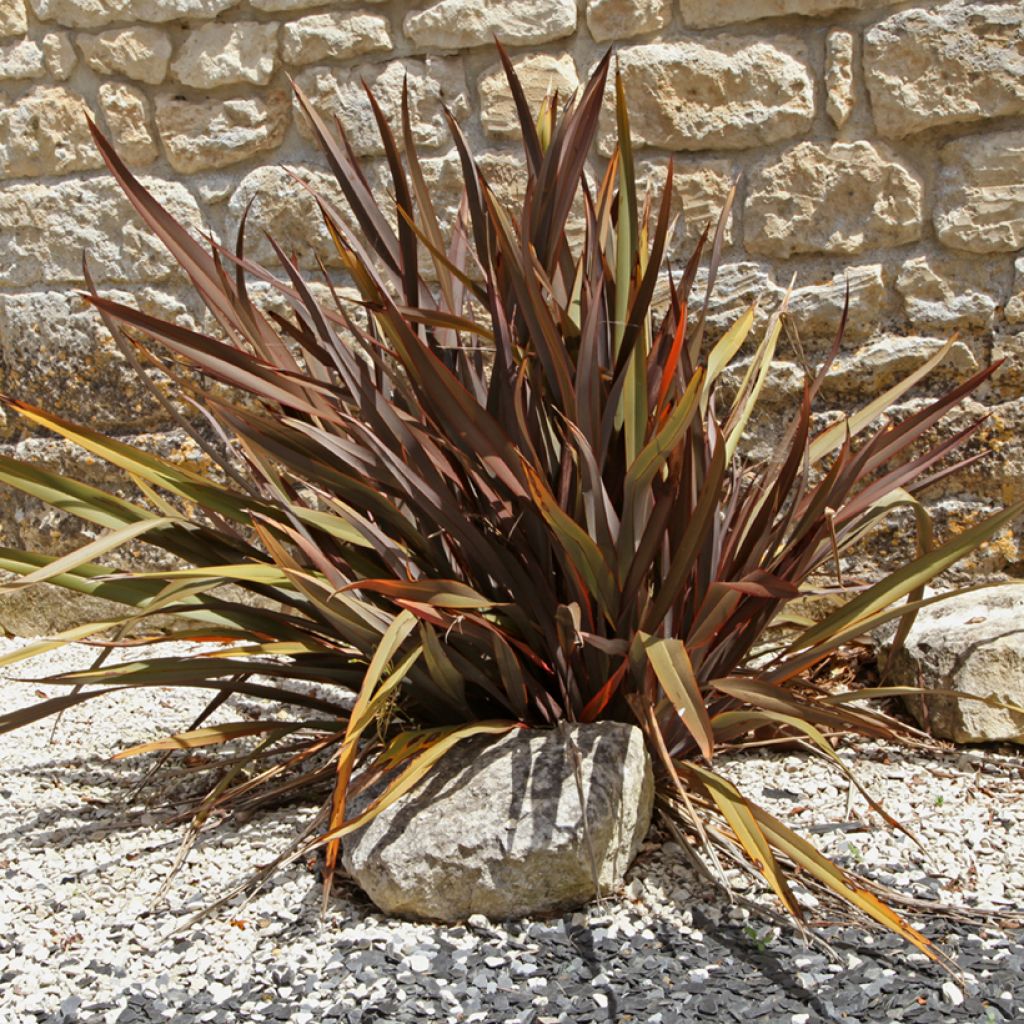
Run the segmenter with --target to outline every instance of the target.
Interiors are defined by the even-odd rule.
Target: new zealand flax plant
[[[896,423],[883,413],[936,367],[950,345],[864,408],[815,432],[811,411],[844,332],[839,322],[830,358],[809,378],[770,459],[746,458],[743,438],[777,351],[786,303],[749,343],[756,311],[749,308],[721,337],[710,337],[708,312],[731,196],[710,245],[707,229],[660,311],[653,302],[670,232],[671,166],[661,196],[638,196],[622,82],[616,82],[618,147],[593,187],[583,172],[598,130],[610,58],[603,58],[584,89],[563,107],[551,96],[534,119],[506,55],[501,52],[522,130],[527,186],[513,206],[500,201],[475,163],[457,121],[447,116],[466,186],[457,218],[443,230],[416,152],[407,98],[393,127],[370,94],[391,177],[387,202],[376,199],[340,125],[329,128],[298,89],[297,98],[351,211],[347,219],[326,196],[310,189],[358,301],[326,288],[319,299],[288,254],[275,244],[280,276],[244,256],[244,220],[233,246],[197,241],[156,202],[94,127],[97,146],[134,208],[187,273],[220,329],[206,335],[89,292],[87,296],[134,365],[166,382],[156,395],[216,467],[204,476],[7,396],[7,407],[122,470],[144,496],[133,502],[38,467],[0,456],[2,481],[106,531],[62,558],[3,549],[0,567],[22,577],[6,589],[48,582],[127,605],[124,618],[85,624],[6,658],[7,662],[70,641],[117,642],[158,615],[176,614],[181,628],[149,639],[215,642],[213,653],[129,661],[48,678],[70,692],[0,716],[6,731],[122,689],[172,685],[213,691],[208,707],[185,731],[120,755],[229,744],[222,775],[194,812],[192,835],[214,812],[323,790],[325,805],[291,856],[322,850],[328,892],[344,835],[421,781],[452,746],[469,736],[609,718],[638,724],[660,771],[659,813],[688,847],[713,859],[720,848],[762,875],[794,918],[802,915],[787,878],[797,869],[937,959],[942,955],[872,891],[743,795],[714,769],[715,748],[753,737],[796,738],[846,771],[826,736],[846,731],[893,739],[904,727],[854,702],[897,689],[835,693],[822,689],[812,671],[846,643],[924,606],[923,586],[1020,514],[1020,503],[940,543],[915,493],[975,459],[955,456],[981,424],[936,441],[935,425],[994,372],[988,367]],[[813,623],[786,609],[893,509],[912,509],[918,528],[916,557],[877,583],[846,590],[841,607]],[[102,561],[121,546],[143,540],[183,567],[155,572],[113,570]],[[207,716],[231,694],[251,695],[292,714],[206,726]],[[290,316],[261,312],[247,288],[260,281],[288,303]],[[370,808],[353,817],[350,797],[371,782],[385,784]],[[747,369],[727,400],[718,384],[740,352]],[[582,244],[568,240],[570,214],[584,218]],[[698,266],[708,253],[707,290],[694,295]]]

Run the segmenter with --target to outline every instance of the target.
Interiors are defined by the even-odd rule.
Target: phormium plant
[[[652,304],[670,230],[671,167],[661,197],[638,197],[622,85],[617,83],[618,147],[593,188],[583,172],[596,135],[609,64],[607,55],[574,102],[545,101],[535,122],[506,55],[502,54],[522,129],[527,184],[514,209],[498,201],[449,116],[465,179],[461,211],[448,232],[442,229],[416,153],[406,101],[397,136],[370,95],[387,158],[392,196],[380,206],[346,139],[331,132],[301,93],[297,96],[359,227],[354,231],[326,196],[312,193],[360,301],[317,298],[288,254],[274,246],[285,273],[280,277],[244,257],[242,226],[235,246],[201,245],[156,202],[94,128],[105,162],[140,215],[185,270],[221,329],[208,336],[88,293],[128,357],[206,414],[202,431],[159,389],[160,399],[220,467],[215,475],[200,475],[9,397],[6,406],[123,470],[145,496],[135,503],[41,468],[0,456],[0,480],[108,531],[62,558],[3,549],[0,567],[23,577],[11,586],[49,582],[128,605],[124,619],[83,625],[56,638],[66,643],[142,626],[153,615],[173,613],[186,625],[153,639],[216,641],[216,653],[130,661],[50,678],[71,692],[0,716],[5,731],[125,688],[174,685],[215,690],[206,712],[183,732],[124,753],[189,748],[254,738],[247,757],[233,757],[195,815],[198,827],[214,808],[246,807],[323,785],[326,802],[300,852],[323,847],[329,888],[342,836],[419,782],[456,742],[476,734],[611,717],[641,727],[660,773],[659,812],[695,849],[730,848],[766,879],[789,912],[801,916],[786,875],[795,867],[937,959],[939,952],[860,882],[743,795],[712,767],[716,748],[748,736],[799,737],[844,770],[825,733],[896,736],[895,722],[852,701],[896,689],[833,694],[820,689],[809,672],[846,642],[924,605],[923,586],[1021,512],[1020,503],[939,544],[914,493],[972,460],[952,457],[981,424],[935,443],[932,428],[995,370],[991,366],[897,423],[881,415],[940,362],[945,349],[861,410],[815,433],[811,412],[831,359],[807,382],[771,458],[756,463],[743,456],[743,437],[776,351],[785,308],[773,315],[729,401],[717,386],[753,328],[752,308],[718,339],[708,338],[707,317],[726,217],[676,278],[663,312]],[[821,572],[898,506],[913,509],[919,527],[917,557],[814,623],[786,611]],[[113,571],[102,560],[121,545],[142,538],[185,566],[162,572]],[[230,694],[246,694],[289,709],[293,715],[204,727],[206,716]],[[261,313],[246,290],[250,280],[266,283],[288,302],[291,316]],[[381,796],[357,818],[348,813],[349,796],[372,780],[385,782]],[[574,205],[586,222],[578,252],[565,232]],[[705,248],[710,248],[706,295],[694,297],[694,280]],[[250,592],[259,602],[233,599],[228,583]]]

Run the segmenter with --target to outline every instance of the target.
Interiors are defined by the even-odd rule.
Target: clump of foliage
[[[660,813],[695,851],[733,850],[766,879],[790,913],[801,916],[786,873],[795,867],[935,957],[936,949],[864,886],[747,798],[712,767],[717,747],[747,738],[800,738],[842,767],[825,735],[850,730],[878,738],[896,735],[893,721],[817,684],[811,671],[846,643],[923,605],[923,586],[1021,512],[1017,505],[939,544],[914,493],[971,460],[953,457],[980,424],[935,443],[934,426],[994,371],[988,368],[896,423],[882,415],[940,362],[945,349],[863,409],[814,431],[811,411],[832,359],[810,376],[771,457],[755,463],[743,455],[744,437],[777,349],[785,306],[748,346],[756,310],[746,310],[720,338],[709,338],[708,311],[728,208],[710,245],[706,232],[660,310],[653,303],[670,233],[671,167],[661,196],[638,197],[621,83],[617,83],[617,147],[599,181],[590,186],[584,168],[598,129],[610,58],[564,109],[551,96],[535,121],[506,56],[502,54],[521,124],[527,179],[522,201],[507,207],[487,185],[455,120],[448,118],[466,184],[461,209],[451,228],[443,229],[416,153],[407,102],[394,129],[370,95],[390,170],[390,197],[379,204],[350,146],[297,96],[351,210],[345,217],[325,195],[311,192],[359,299],[318,298],[293,259],[276,245],[281,277],[245,258],[242,226],[234,247],[200,244],[153,199],[97,131],[97,145],[136,210],[182,265],[220,329],[205,335],[91,293],[89,298],[133,363],[165,377],[177,399],[160,398],[219,468],[199,474],[8,397],[7,407],[124,471],[146,497],[135,503],[41,468],[0,457],[0,480],[108,531],[62,558],[4,549],[0,564],[27,585],[46,581],[128,605],[125,618],[71,629],[46,645],[142,628],[150,617],[173,612],[188,625],[152,639],[217,641],[214,653],[140,660],[53,677],[71,692],[0,716],[5,731],[125,688],[174,685],[216,691],[205,712],[183,733],[126,752],[187,749],[256,737],[246,757],[232,756],[196,816],[328,786],[327,802],[301,850],[323,849],[329,887],[343,835],[415,785],[453,745],[472,735],[610,717],[640,726],[660,772]],[[815,623],[786,610],[839,557],[896,508],[912,508],[919,527],[917,556],[884,580],[847,591],[839,608]],[[142,539],[187,566],[160,572],[113,571],[102,560],[122,545]],[[264,699],[292,714],[204,727],[207,716],[231,693]],[[247,290],[255,279],[285,300],[291,315],[260,312]],[[746,373],[728,401],[718,384],[745,345]],[[356,817],[349,797],[370,782],[384,782],[380,797]],[[574,210],[584,218],[582,243],[573,248],[566,228]],[[177,398],[203,411],[206,428],[196,431]],[[708,255],[707,289],[695,296],[697,269]],[[260,600],[236,600],[229,583]]]

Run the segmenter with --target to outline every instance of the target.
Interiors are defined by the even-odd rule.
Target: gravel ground
[[[1024,1021],[1024,942],[1019,934],[989,924],[913,919],[957,961],[963,973],[959,984],[889,934],[827,923],[829,911],[805,891],[800,897],[834,955],[709,890],[691,871],[672,842],[647,843],[623,891],[579,913],[555,919],[496,923],[474,918],[461,927],[418,925],[382,918],[356,891],[341,891],[321,921],[317,878],[302,862],[282,871],[248,904],[237,901],[184,932],[179,929],[199,910],[285,846],[311,812],[308,806],[277,810],[212,831],[199,842],[162,904],[150,906],[176,854],[182,833],[142,804],[127,800],[147,761],[110,762],[118,747],[182,727],[203,705],[202,695],[150,690],[98,700],[67,713],[52,744],[48,722],[0,738],[0,1022],[385,1021],[652,1021],[865,1022]],[[794,754],[734,755],[720,766],[752,796],[812,837],[828,854],[908,894],[1018,911],[1024,891],[1024,777],[1013,756],[988,749],[927,757],[860,742],[842,752],[868,790],[917,835],[930,852],[926,857],[907,836],[887,830],[826,764]],[[89,663],[91,652],[74,647],[14,668],[12,675],[39,675]],[[58,689],[7,681],[5,706],[20,706]],[[225,706],[220,719],[238,718]]]

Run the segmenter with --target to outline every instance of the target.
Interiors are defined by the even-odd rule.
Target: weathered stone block
[[[735,167],[728,160],[711,160],[703,163],[685,164],[674,162],[671,208],[671,215],[680,217],[674,237],[670,238],[667,248],[670,257],[687,257],[706,225],[710,225],[710,234],[712,238],[735,174]],[[667,159],[639,161],[636,166],[638,186],[641,196],[645,187],[651,188],[655,214],[667,181]],[[733,212],[726,226],[725,239],[727,243],[733,241],[735,216]]]
[[[1011,324],[1019,324],[1024,323],[1024,258],[1020,258],[1015,261],[1014,267],[1015,273],[1011,296],[1005,307],[1005,320]]]
[[[182,45],[171,67],[173,74],[182,83],[200,89],[245,83],[263,85],[269,81],[275,67],[277,47],[277,23],[240,22],[207,24],[192,32]]]
[[[49,73],[55,81],[65,81],[70,77],[77,63],[77,54],[71,41],[70,33],[50,33],[42,38],[42,46],[46,68]]]
[[[672,150],[741,149],[780,141],[809,129],[814,113],[814,90],[805,45],[793,37],[777,37],[770,43],[753,37],[717,37],[711,39],[646,44],[621,49],[618,54],[630,115],[633,143]],[[614,143],[614,89],[606,91],[601,150],[608,155]]]
[[[1018,3],[995,4],[955,3],[914,8],[896,14],[867,30],[864,42],[864,69],[876,125],[884,136],[900,137],[935,126],[1024,113],[1024,8]]]
[[[993,707],[979,701],[944,695],[929,695],[928,690],[952,690],[967,696],[990,698],[1024,709],[1024,638],[1020,625],[1024,611],[1024,585],[1018,584],[949,598],[920,610],[903,649],[894,657],[891,677],[894,684],[921,687],[923,696],[904,699],[908,709],[921,724],[929,728],[934,735],[961,743],[1012,741],[1024,744],[1024,711]]]
[[[287,64],[304,65],[328,59],[344,59],[375,52],[386,52],[393,46],[388,19],[382,16],[359,11],[355,12],[334,12],[307,16],[285,24],[282,33],[282,58]]]
[[[851,398],[877,397],[879,393],[905,377],[937,352],[945,344],[946,338],[915,336],[884,335],[871,340],[849,355],[841,356],[834,365],[822,388],[822,394],[825,399],[842,401]],[[958,381],[979,368],[972,351],[964,343],[956,342],[935,375]]]
[[[921,185],[915,174],[887,149],[864,142],[826,146],[807,141],[758,166],[750,176],[745,211],[745,240],[748,251],[784,259],[798,253],[822,252],[852,254],[878,247],[887,247],[917,240],[921,233]]]
[[[981,328],[990,326],[1005,287],[1005,274],[998,268],[986,262],[953,257],[918,257],[903,264],[896,280],[896,289],[903,297],[908,320],[917,328]]]
[[[21,288],[61,282],[82,283],[82,252],[87,254],[92,275],[98,283],[161,282],[171,277],[177,266],[159,241],[142,225],[116,183],[106,176],[87,180],[71,180],[50,185],[32,183],[12,185],[0,190],[0,278],[8,288]],[[196,201],[182,184],[156,179],[142,179],[156,197],[179,220],[194,230],[202,229],[202,219]]]
[[[0,96],[0,177],[13,177],[62,174],[95,168],[101,165],[102,161],[89,133],[86,118],[89,109],[82,98],[64,87],[39,85],[16,102],[10,103]]]
[[[159,29],[141,26],[131,28],[110,30],[96,35],[78,35],[77,41],[86,62],[93,70],[102,75],[122,75],[149,84],[159,84],[166,76],[171,54],[171,43],[166,33]]]
[[[38,18],[43,21],[54,21],[67,28],[96,28],[116,21],[129,20],[151,22],[164,22],[187,18],[212,18],[228,8],[237,5],[238,0],[30,0],[32,8]]]
[[[414,137],[418,145],[436,147],[446,143],[449,138],[441,107],[446,104],[456,118],[465,116],[470,109],[465,78],[460,61],[429,57],[424,60],[395,60],[384,65],[370,64],[350,69],[312,68],[296,76],[296,81],[320,115],[332,128],[335,115],[339,118],[356,153],[361,156],[382,154],[384,150],[362,82],[367,82],[392,125],[399,126],[403,83],[408,76],[410,111]],[[311,133],[304,116],[298,115],[299,132],[310,139]]]
[[[27,32],[27,17],[24,0],[6,0],[0,7],[0,38],[22,35]]]
[[[599,42],[615,41],[661,30],[668,25],[671,19],[671,0],[588,0],[586,11],[587,24],[594,39]]]
[[[75,421],[84,422],[97,430],[114,433],[133,433],[166,425],[170,419],[119,351],[97,312],[75,292],[42,291],[0,295],[0,387],[7,393]],[[104,291],[105,296],[158,316],[179,319],[184,310],[180,302],[150,289],[140,289],[131,293]],[[25,424],[15,415],[6,422],[1,436],[25,432]]]
[[[789,314],[798,330],[802,342],[815,349],[827,346],[833,339],[840,323],[848,285],[849,289],[849,312],[844,338],[862,338],[876,332],[883,321],[891,311],[891,293],[886,285],[881,264],[853,265],[834,274],[831,279],[818,283],[809,284],[794,290],[790,299]]]
[[[506,45],[535,45],[572,35],[576,28],[577,12],[575,0],[439,0],[424,9],[406,15],[404,30],[409,40],[417,47],[450,49],[488,46],[495,35]]]
[[[425,782],[343,840],[343,861],[348,872],[384,913],[447,921],[463,920],[476,912],[497,920],[573,908],[619,886],[649,827],[654,797],[653,775],[640,730],[626,724],[608,722],[566,727],[580,760],[578,787],[573,753],[562,730],[516,730],[499,738],[470,738],[459,743],[434,768]]]
[[[288,125],[290,109],[290,98],[283,92],[273,91],[257,97],[202,101],[191,101],[169,96],[158,97],[156,103],[156,125],[171,165],[177,171],[186,173],[228,166],[248,158],[256,153],[274,149],[282,142]]]
[[[834,30],[828,33],[826,41],[826,65],[827,111],[834,124],[841,128],[849,118],[854,104],[853,81],[853,37],[851,33],[839,30]]]
[[[104,81],[99,87],[98,94],[109,136],[119,154],[130,166],[141,167],[152,163],[158,156],[158,149],[150,129],[149,112],[149,101],[141,89],[124,84]]]
[[[568,54],[558,57],[540,54],[516,59],[513,63],[532,113],[536,114],[548,93],[557,92],[563,100],[572,95],[580,85],[574,61]],[[490,68],[480,79],[479,86],[482,127],[490,135],[501,138],[521,138],[519,121],[504,71],[500,65]]]
[[[934,215],[935,228],[940,240],[949,247],[975,253],[1013,252],[1024,246],[1024,132],[1019,130],[961,139],[948,144],[941,149],[942,166]]]
[[[694,28],[710,28],[738,22],[793,15],[815,17],[841,10],[866,10],[893,5],[901,0],[680,0],[679,6],[684,25]]]
[[[42,77],[46,74],[44,50],[34,41],[26,39],[12,43],[0,44],[0,80],[34,79]]]
[[[249,206],[246,224],[246,256],[268,265],[277,263],[277,258],[267,238],[268,234],[290,256],[294,254],[303,267],[316,268],[318,256],[329,266],[338,265],[337,251],[326,230],[321,213],[308,191],[292,177],[292,172],[322,193],[341,211],[347,211],[346,201],[332,175],[314,168],[269,166],[256,169],[241,179],[229,202],[226,235],[233,245],[242,215]]]
[[[330,3],[332,7],[345,6],[350,6],[354,4],[378,4],[387,2],[387,0],[250,0],[251,6],[257,10],[269,12],[279,12],[320,8]]]

